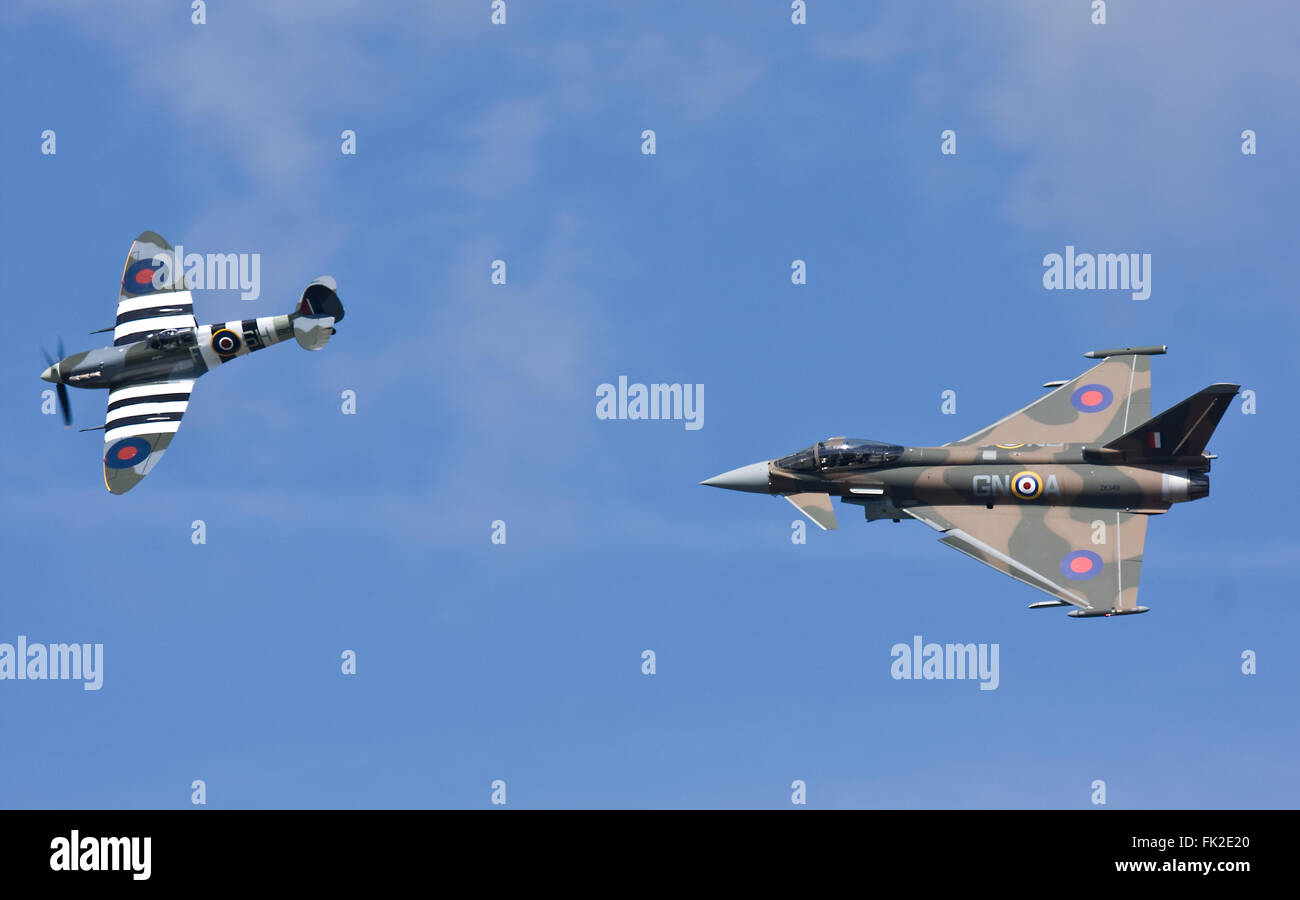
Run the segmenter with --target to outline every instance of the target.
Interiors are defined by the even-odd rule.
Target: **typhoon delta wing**
[[[1151,417],[1150,358],[1167,350],[1160,346],[1093,351],[1085,355],[1102,361],[1072,381],[1046,383],[1051,392],[966,438],[937,447],[916,447],[840,437],[822,441],[790,455],[732,470],[702,482],[710,486],[783,496],[824,531],[838,527],[832,500],[863,507],[867,519],[918,520],[939,533],[941,542],[1052,597],[1030,607],[1070,607],[1072,617],[1109,616],[1147,612],[1136,602],[1148,520],[1177,504],[1207,497],[1212,456],[1204,449],[1240,385],[1214,383],[1157,416]]]
[[[308,351],[323,348],[345,314],[333,279],[326,276],[310,283],[291,313],[198,326],[193,314],[193,299],[173,247],[155,232],[143,232],[132,245],[123,272],[111,347],[77,353],[49,363],[41,378],[55,384],[65,424],[71,423],[66,387],[108,389],[108,399],[104,425],[82,430],[104,430],[103,477],[108,491],[121,495],[136,485],[157,465],[179,428],[197,378],[225,363],[292,337]]]

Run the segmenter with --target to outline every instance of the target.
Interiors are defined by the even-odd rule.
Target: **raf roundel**
[[[239,336],[233,331],[224,328],[213,333],[211,340],[211,347],[218,354],[224,357],[232,356],[238,353],[241,343]]]
[[[1070,579],[1079,581],[1089,579],[1100,573],[1103,566],[1103,562],[1100,556],[1094,552],[1086,550],[1076,550],[1065,555],[1062,559],[1060,565],[1061,572]]]
[[[1015,476],[1012,483],[1012,488],[1016,497],[1023,500],[1030,500],[1035,499],[1041,494],[1043,487],[1041,478],[1034,473],[1026,471]]]
[[[1114,398],[1111,389],[1101,384],[1085,384],[1074,391],[1071,397],[1071,402],[1075,409],[1088,413],[1104,411],[1112,404]]]
[[[142,295],[152,293],[156,291],[153,280],[159,268],[151,259],[142,259],[128,267],[123,278],[123,291],[132,295]]]
[[[134,467],[144,462],[152,452],[152,448],[148,441],[137,436],[122,439],[110,446],[106,452],[104,459],[105,466],[115,469],[122,469]]]

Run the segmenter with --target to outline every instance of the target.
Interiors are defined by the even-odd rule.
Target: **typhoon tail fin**
[[[334,325],[344,317],[344,309],[337,293],[337,283],[329,276],[322,276],[307,286],[294,312],[290,317],[293,324],[295,338],[302,347],[309,350],[320,350],[335,332]]]
[[[1198,456],[1203,452],[1211,436],[1241,385],[1220,383],[1209,386],[1105,445],[1105,449],[1123,451],[1128,458],[1160,458]]]

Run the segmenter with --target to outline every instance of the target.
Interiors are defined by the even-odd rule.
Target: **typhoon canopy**
[[[870,440],[834,437],[778,459],[750,464],[701,482],[709,486],[783,496],[824,531],[838,527],[832,500],[864,507],[866,519],[918,520],[940,533],[943,544],[1054,597],[1030,607],[1071,606],[1074,618],[1147,612],[1136,600],[1148,519],[1178,504],[1207,497],[1212,456],[1204,448],[1240,385],[1215,383],[1153,418],[1150,405],[1150,357],[1167,350],[1162,346],[1095,351],[1085,355],[1103,361],[1071,381],[1045,384],[1053,390],[1023,408],[965,438],[939,447],[910,447]]]
[[[154,468],[170,445],[186,411],[195,379],[223,364],[292,337],[307,350],[318,350],[326,344],[345,314],[333,279],[327,276],[312,281],[291,313],[198,326],[193,314],[192,296],[172,246],[155,232],[144,232],[134,241],[124,268],[111,347],[76,353],[49,364],[40,378],[56,384],[65,422],[70,421],[66,387],[108,389],[106,424],[85,430],[104,430],[103,474],[106,487],[116,495],[130,490]]]

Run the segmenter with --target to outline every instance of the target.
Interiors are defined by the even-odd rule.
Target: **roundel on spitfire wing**
[[[109,447],[105,454],[104,461],[105,465],[114,469],[122,469],[134,467],[142,463],[152,452],[152,446],[143,437],[135,436],[121,439]]]

